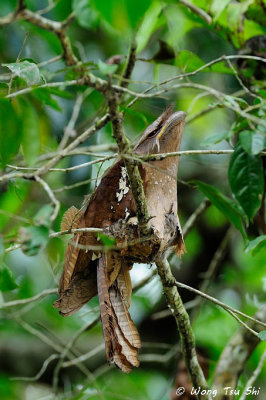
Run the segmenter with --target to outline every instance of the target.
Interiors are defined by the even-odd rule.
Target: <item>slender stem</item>
[[[208,390],[207,382],[206,381],[200,365],[198,361],[195,346],[195,340],[194,335],[187,312],[184,307],[182,300],[178,292],[168,261],[165,259],[160,259],[156,261],[157,267],[162,283],[167,302],[175,318],[180,336],[182,352],[186,366],[188,370],[193,386],[197,388]],[[206,394],[199,393],[197,397],[199,399],[209,399],[210,397]]]

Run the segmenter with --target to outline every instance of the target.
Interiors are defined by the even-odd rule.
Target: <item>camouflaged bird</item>
[[[185,250],[182,233],[177,213],[177,180],[178,156],[173,156],[158,160],[139,164],[139,169],[147,202],[147,206],[150,219],[148,223],[151,235],[142,239],[139,229],[133,196],[131,191],[127,173],[123,160],[119,159],[104,175],[98,187],[81,210],[71,207],[64,215],[61,226],[62,230],[87,227],[104,228],[109,235],[115,238],[117,247],[107,251],[103,251],[103,246],[95,234],[90,232],[75,233],[69,242],[66,252],[64,267],[59,287],[59,298],[53,306],[60,309],[60,314],[64,316],[70,315],[78,310],[93,297],[98,294],[106,351],[107,362],[112,362],[123,371],[129,373],[133,367],[139,367],[138,353],[141,343],[138,332],[129,314],[130,301],[132,290],[130,271],[134,262],[150,263],[159,255],[164,253],[169,246],[175,246],[178,255],[182,254]],[[179,150],[186,114],[180,111],[172,113],[172,105],[163,114],[146,129],[134,149],[135,154],[150,154],[175,152]]]

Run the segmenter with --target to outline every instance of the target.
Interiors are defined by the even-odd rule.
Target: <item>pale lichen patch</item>
[[[101,253],[100,252],[98,253],[94,253],[93,251],[91,259],[93,261],[101,257]]]
[[[127,207],[125,209],[125,219],[127,219],[130,215],[130,213]]]
[[[129,187],[127,181],[127,173],[126,168],[122,166],[121,169],[121,176],[119,180],[119,185],[118,189],[116,193],[117,202],[119,203],[122,199],[129,191]]]

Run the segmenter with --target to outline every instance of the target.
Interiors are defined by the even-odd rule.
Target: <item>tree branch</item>
[[[126,157],[124,155],[132,154],[129,143],[126,137],[123,132],[122,119],[122,114],[118,110],[118,102],[117,95],[112,92],[107,92],[108,101],[113,132],[113,136],[116,140],[120,155],[124,162],[127,172],[130,184],[136,207],[136,212],[138,219],[141,231],[144,235],[149,233],[149,230],[147,226],[149,219],[148,211],[142,181],[137,164]]]
[[[175,284],[175,280],[172,274],[169,264],[166,259],[160,259],[156,261],[157,268],[162,282],[167,302],[175,318],[180,336],[182,352],[187,369],[191,378],[192,383],[195,388],[200,388],[208,391],[208,386],[201,368],[198,361],[195,346],[195,339],[189,318]],[[208,399],[210,396],[200,393],[197,399]]]
[[[261,358],[257,367],[254,371],[254,372],[250,378],[247,382],[244,391],[243,389],[243,393],[239,399],[240,400],[245,400],[246,398],[248,389],[253,386],[254,383],[258,377],[264,365],[264,363],[266,359],[266,352],[265,350]]]
[[[224,391],[224,387],[229,387],[233,390],[236,388],[238,379],[244,368],[246,362],[256,347],[260,342],[260,338],[257,338],[248,331],[241,327],[240,327],[234,336],[230,340],[226,347],[224,349],[217,364],[214,376],[213,385],[213,389],[217,391],[217,400],[231,400],[235,397],[232,395],[226,395]],[[266,308],[265,306],[255,314],[255,318],[263,322],[266,322]],[[250,325],[251,328],[259,331],[262,330],[261,324],[253,321]]]

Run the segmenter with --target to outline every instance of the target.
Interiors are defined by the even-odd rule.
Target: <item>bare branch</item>
[[[44,373],[51,362],[59,358],[59,355],[55,354],[52,354],[44,361],[42,366],[40,370],[35,376],[31,377],[13,377],[9,378],[12,380],[27,381],[38,381]]]
[[[224,349],[216,367],[213,383],[213,389],[217,390],[217,400],[228,400],[233,398],[229,394],[225,396],[224,388],[229,386],[233,390],[235,389],[239,376],[243,370],[246,362],[260,341],[260,339],[256,337],[247,330],[240,327],[234,336],[230,340]],[[266,307],[261,308],[255,315],[254,321],[251,325],[251,329],[262,330],[260,326],[266,322]]]
[[[193,213],[189,218],[183,228],[183,235],[186,236],[190,230],[191,230],[199,216],[209,207],[211,203],[210,202],[208,199],[204,199]]]
[[[14,245],[9,247],[4,250],[5,253],[8,253],[18,249],[21,248],[21,244],[16,244]],[[1,309],[1,305],[0,307]]]
[[[129,51],[126,67],[120,82],[121,87],[126,87],[130,81],[129,79],[133,71],[135,65],[136,59],[136,44],[134,40]]]
[[[47,289],[36,295],[32,297],[24,299],[7,302],[0,305],[0,309],[3,309],[12,307],[19,306],[34,302],[39,300],[42,299],[42,298],[52,294],[57,294],[58,291],[57,288],[53,288],[55,289]]]
[[[194,335],[191,327],[189,317],[185,309],[175,284],[175,280],[173,276],[169,265],[166,259],[162,260],[160,259],[156,261],[158,272],[162,281],[164,292],[166,296],[167,302],[176,320],[180,336],[182,352],[193,386],[197,388],[199,387],[207,392],[208,388],[204,375],[198,361],[196,352]],[[200,393],[197,399],[210,399],[209,395]]]
[[[35,178],[36,181],[39,182],[46,192],[53,203],[55,207],[54,206],[54,211],[50,218],[51,218],[51,221],[54,221],[56,218],[58,214],[60,207],[60,203],[55,197],[53,192],[49,186],[46,181],[45,181],[37,175]]]
[[[90,358],[91,358],[96,355],[100,352],[104,350],[106,344],[102,343],[96,347],[88,352],[78,357],[73,359],[70,361],[66,361],[62,363],[62,368],[67,368],[71,366],[76,365],[79,363],[83,362]]]
[[[243,391],[243,393],[239,399],[240,400],[245,400],[248,394],[248,389],[253,386],[254,383],[258,377],[264,365],[264,363],[266,359],[266,351],[264,351],[264,352],[261,357],[261,358],[257,367],[250,378],[247,382],[245,387]]]
[[[83,228],[71,229],[58,232],[51,233],[49,236],[51,238],[53,238],[68,234],[76,233],[81,232],[90,232],[95,233],[102,232],[105,230],[101,228],[95,228],[91,227],[89,228]]]
[[[118,111],[117,96],[111,92],[107,93],[111,120],[112,124],[113,131],[113,135],[117,143],[121,157],[123,158],[128,175],[132,192],[136,207],[136,213],[139,221],[140,229],[144,234],[148,234],[149,232],[147,225],[149,218],[145,196],[141,178],[138,167],[134,162],[133,162],[124,156],[131,153],[130,145],[123,132],[122,121],[122,115]]]
[[[222,302],[198,290],[180,282],[176,281],[175,280],[175,285],[178,287],[185,289],[197,294],[202,297],[220,306],[226,310],[242,316],[243,317],[259,324],[265,327],[266,327],[266,323],[260,321],[255,319],[244,313],[230,306],[229,306]]]

